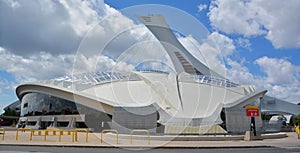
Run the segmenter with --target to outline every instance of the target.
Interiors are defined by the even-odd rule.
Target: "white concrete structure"
[[[170,57],[175,67],[175,73],[134,71],[129,74],[124,74],[113,72],[105,72],[89,73],[72,76],[67,76],[55,79],[20,85],[16,90],[17,95],[22,102],[22,120],[24,121],[34,117],[38,120],[43,120],[44,116],[53,116],[53,118],[47,120],[48,124],[57,125],[57,121],[54,117],[61,118],[62,115],[72,115],[73,121],[68,123],[67,127],[73,127],[77,124],[74,118],[74,114],[81,117],[80,122],[85,122],[88,126],[98,130],[105,128],[118,128],[118,130],[140,128],[150,129],[154,134],[160,126],[164,127],[159,132],[173,131],[173,133],[181,133],[185,132],[183,127],[191,128],[196,127],[217,125],[223,122],[220,116],[222,109],[242,109],[246,105],[252,104],[260,99],[266,92],[266,90],[258,91],[253,86],[236,84],[215,72],[212,71],[189,53],[180,43],[174,35],[163,16],[158,15],[151,15],[138,17],[153,34],[162,45]],[[227,131],[238,132],[248,131],[249,121],[241,111],[235,114],[230,110],[226,116]],[[245,124],[242,128],[236,129],[235,124],[239,122]],[[199,130],[190,131],[190,133],[200,133],[201,128],[194,128]],[[72,103],[78,104],[77,113]],[[175,126],[181,128],[175,129],[169,130]],[[67,108],[61,109],[62,104]],[[47,94],[49,101],[52,101],[47,103]],[[33,104],[38,102],[40,106]],[[31,125],[37,127],[37,123]]]

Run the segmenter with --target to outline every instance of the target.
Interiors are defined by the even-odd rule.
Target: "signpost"
[[[259,107],[257,106],[246,106],[246,116],[252,117],[259,116]]]
[[[256,135],[255,120],[254,116],[255,118],[255,116],[259,116],[259,107],[257,106],[246,106],[246,116],[252,117],[251,118],[250,131],[253,131],[254,135],[255,137]]]

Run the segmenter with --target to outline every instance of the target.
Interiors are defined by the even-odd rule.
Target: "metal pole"
[[[253,117],[251,117],[251,132],[253,129],[254,136],[256,136],[256,131],[255,122],[255,118]]]

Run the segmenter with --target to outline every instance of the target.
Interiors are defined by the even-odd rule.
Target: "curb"
[[[87,145],[89,146],[67,145],[42,145],[24,144],[0,144],[0,146],[22,146],[41,147],[58,147],[67,148],[65,147],[72,148],[108,148],[127,149],[166,149],[217,149],[236,148],[275,148],[277,147],[265,145],[249,146],[156,146],[158,147],[152,146],[95,146]]]

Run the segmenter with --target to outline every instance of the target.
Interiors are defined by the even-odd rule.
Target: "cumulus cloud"
[[[75,53],[83,39],[94,39],[94,44],[98,44],[103,45],[104,40],[110,40],[110,38],[121,31],[134,25],[133,21],[129,19],[113,8],[105,4],[101,1],[91,0],[82,1],[78,0],[73,1],[61,0],[56,1],[31,1],[30,3],[23,1],[0,1],[1,13],[0,31],[1,37],[0,46],[7,49],[12,52],[19,55],[26,55],[38,53],[42,51],[57,55],[65,53]],[[126,40],[134,38],[129,35],[124,41],[126,44]],[[92,50],[93,45],[91,45]]]
[[[244,62],[241,62],[235,61],[229,58],[228,58],[226,62],[231,67],[227,68],[227,77],[234,81],[240,84],[245,84],[247,85],[254,84],[256,85],[260,83],[258,82],[254,83],[253,81],[257,81],[260,80],[255,78],[255,77],[250,71],[247,67],[242,64]]]
[[[272,1],[272,3],[267,2],[269,1],[253,0],[246,1],[240,0],[223,1],[221,0],[213,0],[210,6],[210,10],[208,14],[210,20],[213,27],[224,32],[228,34],[239,34],[243,35],[247,37],[259,35],[264,35],[266,39],[272,42],[273,46],[276,48],[296,48],[300,47],[300,27],[298,26],[300,23],[300,16],[298,12],[298,6],[300,5],[300,1],[296,0],[292,0],[285,3],[279,0]]]
[[[72,54],[64,54],[57,56],[55,56],[49,53],[43,52],[25,57],[20,56],[7,51],[1,48],[0,53],[0,68],[14,75],[18,83],[25,83],[34,81],[41,80],[51,79],[69,74],[73,74],[82,73],[102,71],[117,70],[130,71],[134,69],[134,66],[131,65],[124,62],[116,62],[112,59],[106,56],[100,55],[91,57],[87,57],[81,54],[76,55]],[[74,61],[79,63],[80,67],[78,66],[73,70]]]
[[[256,14],[255,10],[249,8],[249,2],[245,1],[238,0],[224,1],[220,0],[216,0],[211,2],[210,8],[210,12],[208,14],[210,20],[213,27],[227,33],[233,33],[242,34],[246,36],[257,35],[265,33],[264,29],[262,29],[260,24],[256,19]]]
[[[299,84],[300,70],[300,66],[296,66],[292,64],[292,63],[285,59],[270,58],[265,56],[255,60],[255,63],[259,65],[263,72],[266,73],[266,82],[273,84],[282,85],[290,85]]]
[[[300,85],[298,84],[286,86],[282,85],[275,85],[267,84],[263,87],[268,90],[268,92],[267,94],[273,97],[277,97],[276,98],[291,102],[296,103],[296,104],[300,102],[299,100],[300,90]]]
[[[138,33],[130,29],[130,27],[135,26],[134,22],[113,8],[103,3],[103,1],[91,0],[79,1],[81,0],[71,1],[62,0],[54,1],[32,1],[28,2],[15,0],[10,0],[6,1],[0,1],[1,13],[0,31],[1,39],[0,44],[1,64],[1,68],[14,75],[19,83],[44,79],[49,79],[59,76],[71,73],[73,67],[74,61],[80,61],[82,64],[77,71],[84,72],[89,72],[96,69],[107,70],[107,68],[113,66],[117,69],[124,67],[125,70],[133,68],[124,62],[115,62],[114,59],[106,57],[101,54],[103,50],[119,55],[125,49],[127,49],[129,44],[136,41],[139,35],[144,35],[145,29],[138,29]],[[106,47],[109,42],[114,39],[118,40],[118,48],[110,47]],[[129,28],[121,37],[116,36]]]
[[[86,9],[87,5],[83,2],[82,5],[75,4],[71,6],[71,3],[66,1],[60,0],[62,1],[32,1],[29,3],[25,1],[0,1],[1,13],[0,31],[2,39],[1,38],[0,46],[1,46],[21,55],[43,51],[55,53],[68,52],[74,52],[76,49],[80,41],[80,36],[87,30],[86,28],[95,21],[97,17],[95,13]],[[82,22],[82,18],[86,18],[86,22]]]
[[[14,75],[16,79],[17,82],[21,83],[28,82],[45,79],[48,79],[59,76],[66,73],[67,68],[72,67],[71,65],[74,58],[70,55],[66,55],[54,56],[50,54],[45,52],[41,52],[37,54],[31,55],[27,57],[22,57],[24,56],[17,55],[5,50],[0,50],[0,63],[1,67],[0,68]]]
[[[124,72],[132,71],[134,68],[134,66],[125,62],[122,61],[118,62],[106,56],[101,55],[88,57],[82,54],[78,54],[73,58],[75,59],[73,67],[72,74],[78,74],[90,72],[109,71],[116,71],[120,72],[120,71]]]
[[[13,0],[9,1],[0,1],[1,14],[0,31],[1,38],[0,45],[0,68],[14,75],[18,83],[39,80],[50,79],[68,74],[101,71],[106,71],[112,69],[119,71],[124,70],[128,71],[133,70],[140,62],[145,62],[149,58],[167,64],[167,68],[172,67],[170,60],[165,53],[161,55],[162,49],[147,33],[145,28],[140,28],[132,21],[113,8],[98,0],[82,1],[67,1],[63,0],[53,1],[32,1],[28,2]],[[257,59],[254,64],[259,66],[266,76],[258,76],[251,73],[244,63],[234,60],[230,57],[236,49],[232,39],[218,32],[214,32],[199,44],[191,35],[179,38],[180,42],[196,57],[215,71],[241,84],[253,84],[262,89],[268,89],[270,95],[278,95],[289,100],[299,99],[299,67],[284,59],[276,59],[265,57]],[[277,13],[293,12],[294,8],[290,5],[280,8],[275,13],[277,1],[268,6],[264,1],[216,1],[211,2],[209,16],[213,26],[217,29],[226,33],[237,33],[245,36],[264,35],[272,42],[275,47],[299,47],[299,34],[298,23],[297,13],[289,16],[282,22],[282,16]],[[246,48],[252,46],[248,39],[240,38],[236,42],[241,46]],[[158,62],[148,64],[155,68],[161,68]],[[141,49],[153,50],[157,52],[140,52]],[[200,5],[199,11],[208,8],[204,5]],[[103,50],[108,56],[101,55],[103,45]],[[3,83],[0,82],[2,91],[4,88]],[[281,71],[272,72],[275,68]],[[74,60],[76,65],[73,72]],[[224,60],[229,67],[225,67]],[[296,6],[295,1],[290,1]],[[79,46],[79,52],[75,52]],[[287,80],[281,80],[284,76]],[[128,65],[127,61],[133,62]],[[290,41],[291,36],[295,38]],[[280,33],[281,37],[277,37]]]
[[[217,32],[213,32],[212,34],[208,35],[207,39],[204,40],[202,44],[197,43],[197,41],[191,36],[179,38],[180,42],[196,57],[202,62],[204,63],[213,70],[223,75],[233,81],[240,84],[245,85],[255,85],[259,89],[268,89],[268,95],[285,100],[292,102],[296,102],[299,101],[300,91],[300,66],[295,65],[286,59],[271,58],[266,56],[257,59],[252,63],[250,63],[244,59],[237,59],[232,56],[236,50],[236,48],[233,40],[228,37]],[[259,67],[261,72],[267,74],[264,76],[257,74],[253,74],[246,64],[255,64]],[[240,41],[247,41],[248,39]]]
[[[208,38],[207,42],[213,41],[213,42],[220,51],[222,52],[223,56],[227,57],[228,56],[232,54],[235,50],[236,49],[234,43],[232,39],[224,35],[217,32],[213,32]]]
[[[228,58],[226,63],[230,66],[227,70],[227,77],[234,81],[238,83],[243,84],[255,85],[259,89],[264,89],[268,90],[267,94],[274,97],[295,103],[299,101],[300,92],[299,73],[299,66],[297,66],[284,59],[279,59],[267,57],[266,56],[256,60],[253,64],[257,64],[260,68],[262,72],[266,73],[266,76],[255,75],[251,73],[249,69],[246,67],[244,62],[238,62]]]

